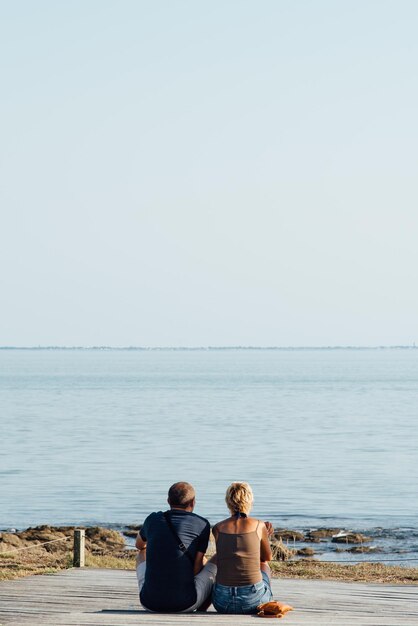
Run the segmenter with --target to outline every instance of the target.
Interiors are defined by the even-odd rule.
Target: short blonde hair
[[[254,498],[252,490],[249,484],[245,482],[233,482],[228,488],[226,492],[225,501],[229,510],[232,514],[237,513],[244,513],[248,514],[251,510]]]

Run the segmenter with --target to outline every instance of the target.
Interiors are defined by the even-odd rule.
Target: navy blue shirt
[[[205,553],[208,545],[210,532],[210,524],[206,519],[193,513],[178,509],[171,509],[168,514],[179,537],[192,557],[192,561],[180,549],[161,511],[148,515],[140,531],[141,538],[147,542],[146,565],[145,581],[140,594],[141,603],[150,610],[162,612],[175,612],[185,610],[196,603],[196,594],[194,582],[193,564],[197,552]]]

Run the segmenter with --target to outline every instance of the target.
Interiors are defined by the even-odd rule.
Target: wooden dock
[[[34,576],[0,583],[0,625],[29,626],[122,626],[145,624],[156,626],[180,626],[184,624],[219,626],[252,624],[255,616],[221,616],[212,610],[207,613],[175,615],[154,614],[143,611],[139,605],[135,573],[130,571],[94,569],[69,569],[54,575]],[[398,586],[320,581],[274,579],[273,584],[274,597],[295,606],[295,611],[287,615],[281,623],[290,626],[348,626],[352,624],[382,626],[416,626],[418,622],[418,586]]]

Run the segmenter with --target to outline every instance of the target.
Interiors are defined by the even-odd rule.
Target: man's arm
[[[196,553],[193,570],[194,576],[196,576],[203,568],[207,560],[204,553],[199,551]]]
[[[140,551],[146,549],[148,531],[149,529],[150,520],[152,520],[155,514],[150,514],[145,520],[143,524],[138,533],[135,544],[136,548]]]
[[[208,546],[210,534],[210,525],[208,521],[205,527],[198,540],[197,550],[195,558],[193,570],[196,576],[203,568],[207,561],[205,554]]]
[[[138,533],[135,544],[137,549],[140,550],[142,550],[146,548],[146,544],[147,542],[141,537],[140,533]]]

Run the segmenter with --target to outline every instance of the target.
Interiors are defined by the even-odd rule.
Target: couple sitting
[[[207,520],[193,513],[195,505],[195,491],[189,483],[179,482],[171,486],[168,495],[169,511],[153,513],[147,517],[137,537],[136,546],[139,551],[137,562],[137,573],[141,604],[148,610],[159,612],[190,612],[207,609],[212,602],[219,613],[255,613],[257,606],[272,599],[270,579],[271,575],[268,563],[271,558],[269,538],[273,530],[271,524],[249,517],[253,499],[251,487],[246,483],[234,483],[227,489],[225,501],[232,516],[214,525],[213,532],[216,543],[216,555],[206,562],[205,556],[210,534],[210,525]]]

